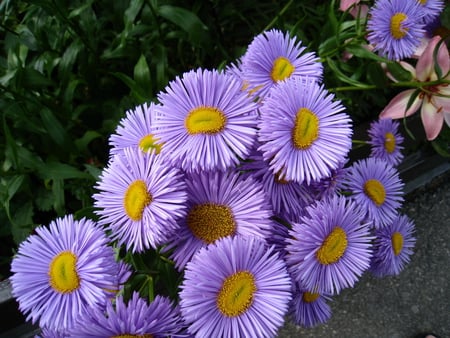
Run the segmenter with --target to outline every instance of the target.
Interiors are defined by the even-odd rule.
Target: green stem
[[[273,27],[276,22],[278,19],[280,17],[285,13],[292,4],[295,1],[291,0],[280,10],[280,11],[275,18],[273,18],[271,22],[262,30],[265,31],[266,31]]]

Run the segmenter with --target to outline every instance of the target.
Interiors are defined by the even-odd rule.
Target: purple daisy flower
[[[221,238],[234,235],[253,236],[265,239],[269,236],[272,225],[270,218],[272,214],[271,209],[261,185],[251,177],[244,179],[235,172],[203,172],[187,174],[186,180],[187,186],[187,216],[180,220],[181,227],[172,238],[172,240],[164,250],[174,250],[170,257],[175,261],[175,265],[180,271],[186,264],[199,249]]]
[[[118,241],[119,245],[125,244],[127,249],[132,249],[133,252],[141,252],[151,247],[155,249],[160,245],[165,244],[168,239],[179,228],[177,219],[186,215],[186,188],[183,175],[179,169],[166,165],[161,158],[154,153],[143,153],[137,149],[127,148],[122,155],[115,155],[108,166],[104,170],[96,187],[100,192],[93,195],[95,207],[100,208],[96,212],[100,217],[99,223],[106,226],[111,232],[111,238]]]
[[[219,170],[223,171],[238,164],[241,159],[247,157],[256,138],[257,112],[257,105],[242,89],[242,82],[234,76],[212,71],[199,69],[184,74],[182,78],[177,78],[166,87],[166,92],[162,92],[157,96],[162,105],[159,109],[155,121],[155,135],[164,145],[165,153],[174,166],[178,166],[187,171],[205,170],[206,171]]]
[[[157,295],[151,303],[147,303],[145,299],[139,297],[138,292],[133,292],[132,298],[126,303],[121,294],[116,298],[115,303],[109,302],[104,312],[94,308],[90,309],[86,314],[80,317],[70,333],[72,337],[94,337],[98,338],[111,337],[168,337],[178,334],[182,328],[182,324],[179,309],[168,298]]]
[[[110,290],[117,286],[117,276],[119,269],[119,264],[115,261],[113,248],[109,246],[109,240],[101,228],[95,223],[89,219],[74,220],[72,215],[68,215],[63,218],[59,218],[51,222],[48,228],[43,226],[36,228],[36,233],[30,236],[20,244],[17,255],[13,259],[11,266],[12,275],[10,279],[12,286],[12,294],[18,300],[20,312],[27,314],[27,320],[31,319],[33,324],[39,320],[39,325],[46,328],[50,331],[59,331],[64,332],[72,327],[77,317],[85,312],[88,307],[98,308],[102,309],[111,296]]]
[[[379,52],[384,56],[391,60],[400,60],[412,56],[419,45],[425,34],[424,26],[422,21],[423,15],[422,9],[417,0],[377,0],[369,11],[367,27],[369,32],[367,37],[370,44],[374,45],[374,50]]]
[[[269,93],[271,88],[281,81],[292,77],[307,76],[318,82],[322,79],[323,73],[323,67],[315,53],[311,52],[304,53],[306,47],[301,46],[301,41],[297,41],[296,37],[290,37],[288,32],[284,33],[277,29],[273,29],[257,35],[249,45],[247,50],[242,59],[242,64],[241,68],[243,72],[245,81],[248,83],[250,91],[261,98],[266,97]]]
[[[245,237],[238,236],[223,238],[205,248],[201,249],[187,265],[179,296],[181,313],[188,326],[188,332],[192,333],[199,337],[274,337],[277,331],[284,321],[284,317],[288,309],[288,304],[291,298],[291,281],[284,262],[265,242],[253,237]]]
[[[295,324],[306,328],[310,328],[326,322],[331,318],[331,308],[327,302],[332,299],[327,295],[309,291],[298,286],[295,282],[293,296],[290,306],[289,314]]]
[[[345,180],[347,168],[344,167],[345,163],[341,162],[337,168],[331,171],[331,175],[322,179],[318,181],[312,181],[307,187],[310,194],[312,196],[317,200],[328,198],[341,193],[345,186]]]
[[[375,230],[374,254],[371,265],[370,271],[377,277],[382,277],[392,275],[398,275],[410,261],[410,257],[413,253],[413,249],[415,244],[414,232],[415,232],[414,224],[406,215],[398,215],[392,222],[385,227]]]
[[[437,18],[438,18],[445,7],[444,1],[442,0],[417,0],[418,3],[423,16],[423,22],[427,25],[431,23]]]
[[[363,224],[363,213],[356,207],[355,203],[342,196],[333,196],[332,198],[321,200],[307,208],[308,215],[304,216],[300,223],[294,223],[287,239],[286,254],[285,258],[292,276],[296,281],[306,289],[321,293],[338,294],[342,288],[352,287],[365,270],[369,267],[371,255],[371,243],[370,228],[368,224]]]
[[[122,153],[124,149],[129,147],[141,149],[143,152],[154,151],[158,154],[161,152],[162,145],[154,135],[154,131],[153,122],[155,118],[155,103],[145,104],[138,106],[133,110],[128,110],[125,117],[119,123],[114,133],[109,137],[109,143],[111,147],[110,151],[111,155],[114,155]]]
[[[258,149],[262,152],[264,160],[269,162],[271,171],[286,180],[309,184],[312,181],[317,181],[328,176],[345,160],[352,145],[352,138],[351,118],[346,114],[341,112],[344,108],[339,100],[333,101],[334,95],[327,93],[324,87],[309,79],[293,78],[282,82],[272,90],[272,94],[268,97],[261,108],[258,139],[261,145]]]
[[[400,164],[403,158],[401,151],[403,148],[402,143],[404,139],[400,134],[398,130],[399,126],[399,122],[391,119],[379,119],[371,123],[368,131],[369,139],[368,143],[371,145],[371,152],[370,157],[378,158],[384,160],[394,167]]]
[[[347,188],[351,194],[351,198],[356,201],[357,206],[365,212],[367,219],[371,221],[377,229],[393,221],[397,214],[397,211],[403,202],[403,187],[404,185],[399,176],[398,170],[383,160],[375,158],[368,158],[354,162],[347,172],[346,184]]]
[[[263,159],[262,153],[255,149],[244,164],[238,169],[244,172],[244,176],[251,176],[261,183],[270,201],[275,215],[289,221],[297,222],[303,214],[306,206],[314,202],[314,200],[307,188],[304,185],[294,181],[289,181],[273,173],[270,169],[269,163]]]

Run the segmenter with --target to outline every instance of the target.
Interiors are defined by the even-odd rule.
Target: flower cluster
[[[322,83],[323,68],[314,52],[306,52],[300,41],[274,28],[255,37],[242,57],[223,71],[198,68],[176,77],[157,97],[157,103],[145,104],[129,111],[110,138],[110,159],[99,178],[94,197],[98,221],[76,220],[68,216],[40,229],[21,245],[12,265],[13,291],[22,311],[41,326],[46,336],[147,337],[189,335],[200,337],[274,337],[288,315],[298,325],[309,327],[325,322],[332,315],[328,302],[345,288],[352,287],[367,270],[378,276],[398,274],[410,259],[414,243],[413,223],[400,213],[403,185],[396,166],[401,162],[402,138],[393,120],[374,121],[368,133],[372,150],[370,157],[352,162],[348,156],[352,146],[352,122],[343,105]],[[140,268],[134,257],[144,258],[147,252],[154,252],[180,274],[175,297],[171,301],[163,295],[153,295],[149,302],[136,292],[126,300],[123,284],[129,285]],[[157,278],[156,266],[149,260],[148,278]],[[409,26],[401,29],[413,34],[416,27]]]

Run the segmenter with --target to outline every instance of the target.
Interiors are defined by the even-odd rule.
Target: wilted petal
[[[434,65],[435,65],[433,56],[435,48],[441,39],[441,36],[434,36],[430,41],[422,54],[419,58],[416,67],[416,73],[418,81],[425,81],[436,80],[437,76],[434,70]],[[438,64],[442,71],[442,74],[447,74],[450,68],[450,62],[449,53],[447,48],[444,41],[444,43],[441,43],[437,54],[437,60]]]
[[[432,104],[433,103],[426,98],[423,102],[421,110],[421,116],[424,127],[426,134],[428,140],[433,140],[437,137],[441,130],[443,123],[443,113],[438,111],[436,107]]]
[[[402,92],[396,95],[382,111],[379,116],[381,118],[390,118],[395,119],[402,118],[406,116],[410,116],[418,110],[422,102],[419,94],[414,101],[410,108],[406,111],[407,104],[412,94],[414,93],[415,89],[411,89]]]

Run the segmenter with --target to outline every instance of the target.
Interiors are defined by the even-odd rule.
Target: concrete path
[[[403,208],[403,212],[415,221],[417,241],[414,254],[411,261],[399,276],[378,279],[366,273],[354,288],[344,290],[330,302],[333,314],[331,319],[325,324],[311,329],[299,328],[288,322],[279,333],[279,338],[308,337],[348,337],[414,338],[423,332],[433,332],[444,338],[450,338],[450,173],[448,172],[424,187],[414,192]]]

